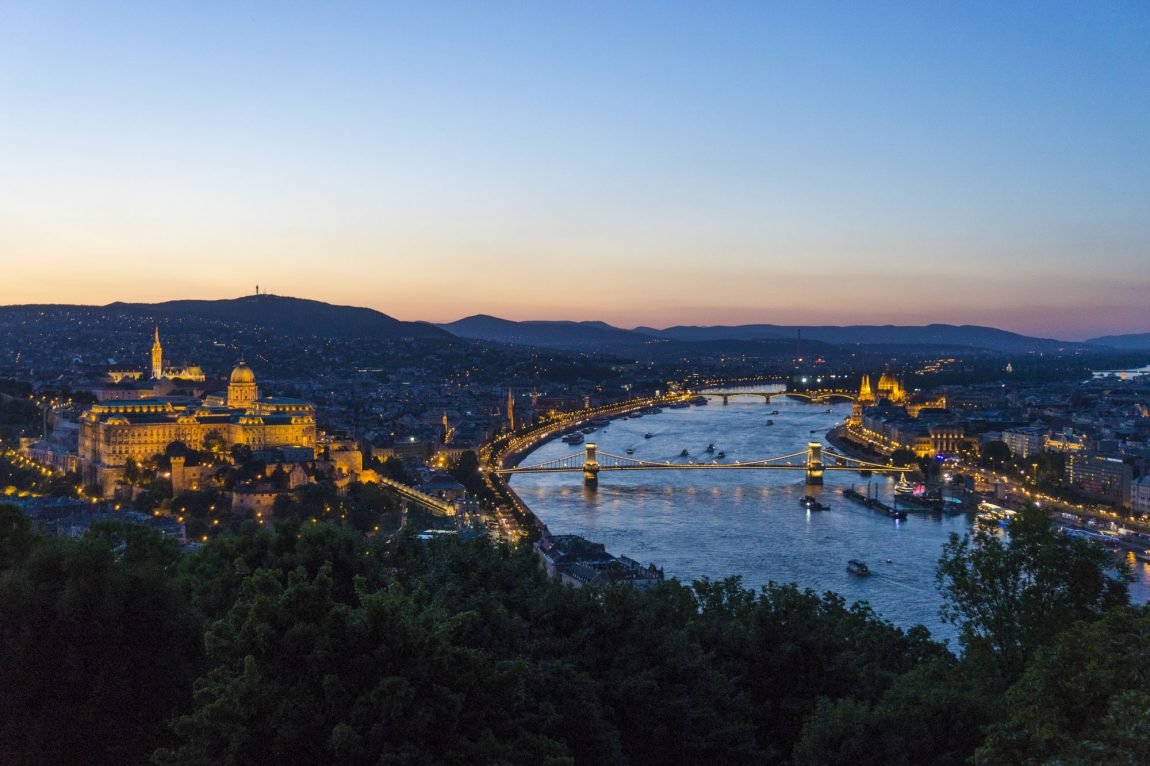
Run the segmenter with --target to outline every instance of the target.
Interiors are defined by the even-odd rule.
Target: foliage
[[[1075,621],[1097,619],[1106,609],[1127,604],[1126,567],[1095,544],[1062,536],[1052,528],[1048,512],[1030,505],[1013,520],[1006,538],[989,529],[979,528],[972,537],[952,534],[938,565],[937,580],[944,599],[942,618],[959,626],[961,643],[970,659],[985,660],[992,674],[1006,683],[1016,678],[1033,652]]]
[[[26,398],[15,398],[7,399],[0,395],[0,438],[12,440],[16,440],[20,435],[39,435],[42,425],[42,418],[40,409],[35,403]]]
[[[952,658],[936,658],[920,664],[897,680],[874,705],[853,696],[834,701],[823,699],[809,717],[795,749],[795,763],[801,766],[913,766],[926,763],[942,766],[963,764],[981,740],[981,728],[992,720],[998,707],[995,697],[989,695],[968,675],[966,666]]]
[[[1150,762],[1150,636],[1150,613],[1145,609],[1115,609],[1094,623],[1077,623],[1039,653],[1007,695],[1006,715],[990,729],[986,742],[977,752],[976,763],[989,765],[1058,763],[1074,764],[1142,764]]]
[[[1005,442],[998,440],[994,440],[987,443],[983,446],[981,458],[983,467],[1001,469],[1009,463],[1012,457],[1012,453],[1009,447]]]
[[[917,465],[917,457],[913,450],[905,448],[899,448],[892,453],[890,457],[891,463],[896,466],[909,467]]]
[[[645,763],[963,764],[977,751],[982,763],[1119,763],[1145,760],[1150,620],[1142,610],[1105,610],[1125,602],[1125,585],[1102,553],[1052,533],[1044,515],[1027,511],[1004,540],[987,533],[949,542],[939,572],[950,618],[959,623],[965,654],[957,658],[920,628],[901,630],[879,619],[867,606],[783,584],[747,591],[738,580],[669,582],[648,591],[617,584],[594,590],[566,588],[546,578],[530,548],[448,538],[427,544],[406,536],[365,536],[349,517],[389,503],[376,486],[355,487],[343,496],[320,484],[292,500],[273,530],[242,521],[193,552],[181,554],[175,542],[142,527],[102,523],[80,541],[40,537],[15,508],[0,508],[0,741],[6,763],[135,763],[218,764]],[[174,503],[188,518],[211,517],[212,492],[181,494]]]
[[[201,631],[169,577],[178,555],[178,546],[149,529],[115,524],[99,527],[81,542],[27,536],[27,530],[11,523],[11,512],[4,510],[0,546],[0,698],[0,749],[7,764],[63,763],[118,764],[142,762],[150,750],[170,740],[163,723],[186,705],[201,653]]]

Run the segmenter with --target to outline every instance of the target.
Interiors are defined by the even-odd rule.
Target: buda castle
[[[94,405],[81,416],[79,424],[79,456],[82,462],[85,484],[99,486],[107,496],[122,478],[128,459],[140,462],[162,453],[173,442],[181,442],[191,449],[228,452],[234,445],[246,445],[255,450],[277,447],[301,447],[315,449],[317,436],[314,404],[306,401],[281,397],[261,396],[254,372],[242,359],[232,371],[225,394],[211,394],[201,397],[164,397],[101,402]],[[157,334],[153,352],[153,375],[164,373]]]

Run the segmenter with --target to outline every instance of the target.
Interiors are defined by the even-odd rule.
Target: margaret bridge
[[[789,398],[805,400],[811,403],[828,403],[834,401],[853,401],[858,397],[852,392],[837,390],[810,390],[805,392],[781,390],[779,391],[745,391],[723,392],[707,392],[703,395],[722,399],[724,404],[728,404],[730,399],[739,397],[762,398],[764,402],[769,404],[773,398]]]

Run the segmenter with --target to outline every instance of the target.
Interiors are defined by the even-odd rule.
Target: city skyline
[[[1067,340],[1150,330],[1145,304],[1150,250],[1150,158],[1141,146],[1150,129],[1150,10],[1139,6],[966,4],[961,7],[898,3],[852,7],[733,4],[718,12],[682,4],[593,4],[547,9],[517,4],[396,6],[159,8],[125,3],[97,8],[68,2],[15,8],[0,36],[0,162],[9,181],[0,191],[1,303],[85,303],[236,297],[255,289],[377,309],[400,319],[446,322],[479,312],[511,319],[603,320],[619,326],[690,324],[976,324]]]

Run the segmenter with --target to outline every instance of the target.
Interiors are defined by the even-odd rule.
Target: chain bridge
[[[592,485],[598,484],[598,475],[604,471],[699,470],[777,470],[804,471],[807,484],[822,484],[824,471],[846,471],[899,472],[907,469],[885,464],[874,463],[838,454],[824,449],[822,443],[810,442],[805,449],[790,454],[747,461],[719,462],[669,462],[638,459],[599,451],[594,443],[587,443],[582,451],[535,464],[498,468],[495,473],[505,476],[534,473],[582,472],[586,483]]]

